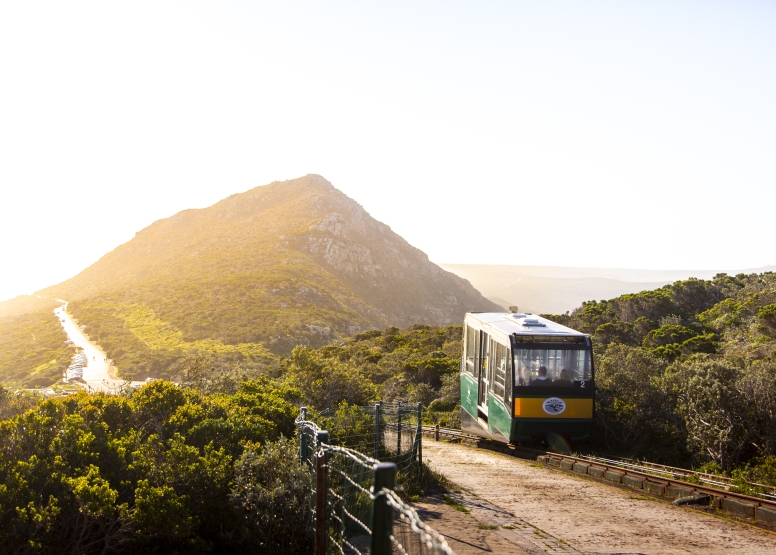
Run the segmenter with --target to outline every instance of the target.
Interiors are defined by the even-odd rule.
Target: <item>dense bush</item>
[[[596,425],[592,445],[601,450],[681,465],[711,465],[721,471],[748,472],[752,475],[771,475],[768,464],[776,454],[776,347],[774,319],[776,312],[776,273],[730,276],[721,274],[708,281],[692,279],[668,285],[658,290],[629,295],[606,301],[591,301],[570,314],[547,316],[569,326],[592,334],[597,362]]]
[[[310,523],[310,499],[312,480],[309,470],[300,464],[289,464],[298,460],[298,444],[282,437],[278,442],[266,444],[262,448],[256,444],[249,444],[237,462],[231,499],[242,517],[244,526],[236,543],[247,552],[255,551],[263,553],[309,553],[314,543]]]
[[[362,333],[316,350],[299,345],[281,364],[279,370],[291,387],[301,390],[306,405],[319,409],[335,407],[344,401],[352,405],[362,405],[380,399],[389,402],[401,400],[407,402],[421,402],[439,420],[451,425],[458,423],[459,375],[462,326],[437,327],[422,325],[416,325],[403,331],[394,327]]]
[[[294,434],[295,407],[285,399],[295,393],[266,379],[242,384],[236,394],[203,395],[160,380],[147,385],[127,397],[84,394],[42,402],[35,408],[0,423],[0,533],[5,553],[251,553],[261,550],[252,540],[260,538],[267,550],[306,541],[294,526],[287,528],[280,519],[270,529],[260,523],[271,521],[278,507],[295,498],[298,509],[308,486],[298,471],[298,460],[289,453],[290,446],[280,438]],[[276,494],[279,481],[292,480],[291,498]],[[262,503],[250,502],[256,496]]]

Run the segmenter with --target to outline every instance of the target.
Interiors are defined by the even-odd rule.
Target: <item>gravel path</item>
[[[548,469],[538,464],[468,446],[438,442],[423,438],[424,462],[464,489],[463,499],[467,500],[466,492],[473,494],[468,500],[475,504],[477,496],[494,508],[495,524],[512,524],[517,532],[525,528],[524,536],[547,534],[546,553],[562,552],[556,544],[565,545],[568,553],[624,554],[704,554],[715,553],[776,554],[776,535],[758,529],[705,514],[626,490]],[[532,553],[536,550],[520,545]]]

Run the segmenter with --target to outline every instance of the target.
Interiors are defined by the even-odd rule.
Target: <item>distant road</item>
[[[89,340],[84,332],[66,311],[68,303],[60,299],[56,300],[64,304],[53,311],[54,312],[68,337],[76,346],[82,349],[88,360],[88,364],[83,369],[83,378],[89,391],[96,392],[102,391],[110,393],[118,393],[125,381],[111,378],[109,370],[110,366],[106,355],[99,346]],[[133,381],[132,385],[141,385],[145,382]]]

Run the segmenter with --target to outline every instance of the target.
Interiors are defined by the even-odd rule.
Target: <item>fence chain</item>
[[[442,536],[423,522],[414,510],[393,491],[396,471],[411,473],[415,465],[422,469],[421,405],[379,404],[369,407],[350,407],[324,411],[313,421],[307,419],[307,410],[303,409],[295,421],[300,437],[300,459],[314,474],[316,457],[325,457],[327,481],[325,487],[319,486],[311,501],[311,508],[315,507],[316,495],[323,495],[327,514],[325,531],[318,529],[328,539],[326,552],[345,555],[366,553],[435,554],[455,555]],[[393,478],[376,478],[385,475],[386,469]],[[315,526],[314,514],[309,525]]]

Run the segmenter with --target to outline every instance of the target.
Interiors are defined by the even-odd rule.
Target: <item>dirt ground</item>
[[[776,534],[771,533],[686,508],[673,506],[668,502],[546,468],[538,464],[468,446],[438,442],[423,438],[424,462],[462,488],[460,495],[453,496],[472,514],[461,513],[437,498],[417,506],[422,519],[448,538],[451,547],[459,555],[489,552],[495,553],[638,554],[776,554]]]
[[[471,513],[470,509],[463,506],[470,513],[464,513],[444,503],[442,498],[434,497],[422,503],[412,503],[422,521],[444,536],[450,547],[457,555],[473,555],[485,553],[496,553],[506,555],[525,555],[527,552],[499,534],[500,530],[482,523]],[[457,501],[463,501],[460,497],[456,496]]]

